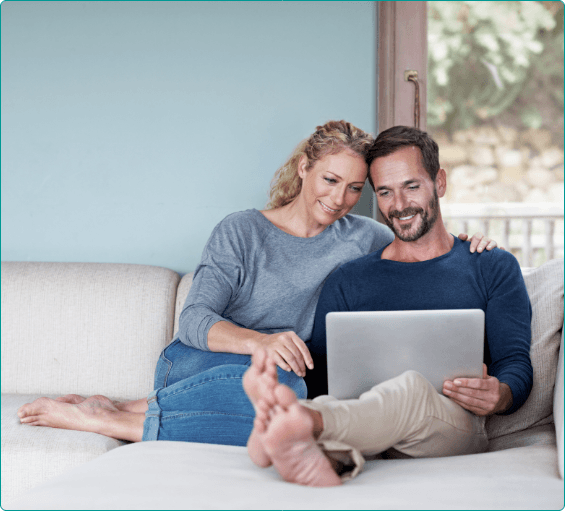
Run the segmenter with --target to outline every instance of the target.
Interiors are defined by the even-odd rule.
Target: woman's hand
[[[470,251],[472,253],[476,252],[480,253],[486,248],[487,251],[489,251],[496,247],[497,247],[497,241],[493,240],[479,232],[473,235],[470,241],[471,242]],[[468,238],[468,235],[462,233],[458,235],[458,238],[465,242]],[[501,251],[505,248],[500,247]]]
[[[306,375],[306,365],[310,370],[314,367],[311,355],[305,343],[298,336],[295,332],[290,331],[273,334],[264,334],[260,341],[260,346],[266,350],[270,358],[272,358],[279,367],[286,371],[294,371],[298,376],[303,377]]]

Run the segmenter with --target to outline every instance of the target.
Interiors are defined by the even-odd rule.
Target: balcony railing
[[[460,232],[471,234],[477,229],[495,239],[500,246],[510,251],[516,256],[523,267],[530,267],[558,257],[563,257],[564,242],[563,231],[564,208],[562,204],[495,203],[473,203],[471,204],[442,204],[441,208],[444,221],[450,231],[456,234]]]

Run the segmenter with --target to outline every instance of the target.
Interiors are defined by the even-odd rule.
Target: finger
[[[483,363],[483,379],[487,379],[488,377],[488,369],[486,365],[486,364]]]
[[[458,378],[453,381],[453,385],[457,388],[466,388],[487,390],[491,388],[490,383],[488,379],[474,378]]]
[[[300,354],[300,350],[297,350],[298,354],[298,358],[287,346],[279,346],[277,350],[279,354],[286,362],[290,366],[291,370],[295,372],[299,376],[305,376],[305,369],[304,362]],[[293,344],[294,349],[296,349],[295,345]]]
[[[460,233],[458,236],[458,238],[462,240],[462,241],[466,241],[468,239],[468,235],[464,233]]]
[[[498,246],[496,241],[492,239],[491,239],[486,246],[486,250],[489,251],[497,247]]]
[[[476,251],[478,246],[480,242],[484,236],[482,233],[478,232],[473,235],[470,241],[471,242],[470,251],[472,254]]]
[[[274,351],[270,354],[271,359],[275,362],[275,364],[285,371],[290,372],[292,369],[284,359],[278,352]]]
[[[506,249],[505,248],[501,246],[501,247],[498,248],[501,250],[506,251]]]
[[[479,243],[477,247],[477,251],[478,253],[482,253],[489,243],[490,243],[491,239],[485,236]]]
[[[306,365],[310,370],[314,368],[313,360],[308,348],[302,339],[295,334],[292,337],[295,344],[300,351],[304,361]]]
[[[452,400],[463,406],[467,409],[474,408],[482,410],[487,410],[492,408],[492,402],[483,400],[472,396],[465,395],[459,392],[453,392],[447,391],[446,394]]]
[[[486,390],[466,388],[446,388],[447,392],[449,392],[451,396],[462,396],[474,398],[486,402],[493,402],[496,400],[494,396],[495,396],[494,391],[490,389]]]
[[[487,414],[488,412],[484,409],[472,406],[469,404],[459,400],[450,396],[450,399],[457,404],[463,408],[477,415],[482,416]]]
[[[294,340],[294,335],[298,338],[294,332],[284,332],[284,333],[277,335],[275,339],[272,344],[274,350],[280,353],[287,362],[292,365],[291,361],[287,358],[286,354],[291,353],[294,358],[298,360],[303,361],[303,357],[301,351],[297,346]]]

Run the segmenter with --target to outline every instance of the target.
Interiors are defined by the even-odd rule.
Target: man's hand
[[[264,337],[259,341],[259,345],[267,351],[269,357],[280,367],[286,371],[294,371],[299,377],[304,377],[306,373],[306,366],[312,370],[314,366],[312,357],[304,341],[294,332],[289,331],[275,334],[264,334]]]
[[[479,416],[486,416],[505,411],[512,405],[512,396],[511,391],[508,385],[500,382],[497,378],[488,375],[487,366],[483,363],[483,378],[457,378],[452,381],[445,381],[443,387],[443,393],[448,397],[461,406]]]
[[[493,240],[479,232],[476,232],[469,241],[471,242],[470,251],[472,253],[476,252],[481,253],[485,248],[488,252],[497,246],[497,241]],[[465,242],[468,238],[468,235],[464,233],[458,234],[458,238]],[[505,248],[500,247],[501,251]]]

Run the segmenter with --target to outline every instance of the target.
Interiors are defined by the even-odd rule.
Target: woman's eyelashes
[[[324,176],[324,180],[329,184],[332,185],[337,184],[337,180],[335,178],[325,177]],[[363,187],[362,186],[354,185],[350,185],[350,189],[355,192],[361,192]]]

